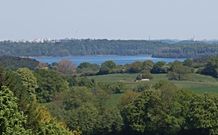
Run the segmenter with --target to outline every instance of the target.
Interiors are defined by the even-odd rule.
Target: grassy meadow
[[[212,77],[198,74],[191,74],[189,78],[191,79],[184,81],[170,81],[172,82],[177,86],[180,88],[181,88],[193,91],[193,92],[204,93],[208,92],[209,93],[218,93],[218,80]],[[111,74],[107,75],[102,75],[92,76],[88,78],[93,79],[97,82],[105,82],[109,83],[118,82],[124,83],[128,88],[134,87],[138,84],[141,83],[145,83],[143,82],[135,82],[135,77],[136,79],[137,74]],[[149,82],[153,84],[154,84],[161,80],[168,80],[167,75],[168,74],[153,74],[153,79]]]
[[[190,74],[189,80],[183,81],[178,81],[172,80],[174,81],[169,80],[172,82],[179,88],[186,90],[189,90],[196,93],[212,93],[210,94],[218,93],[218,80],[212,77],[198,74]],[[136,79],[137,74],[111,74],[107,75],[103,75],[91,76],[88,78],[93,79],[97,82],[111,83],[118,82],[124,83],[127,88],[131,89],[135,87],[139,84],[142,83],[147,83],[145,82],[135,82],[135,77]],[[111,107],[112,107],[118,104],[121,99],[122,94],[113,94],[108,102],[108,106]],[[150,83],[154,84],[162,80],[168,80],[167,74],[153,74],[153,79],[148,83]]]

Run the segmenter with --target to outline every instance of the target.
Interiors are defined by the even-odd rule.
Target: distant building
[[[145,81],[143,82],[150,81],[150,79],[149,79],[143,79],[139,80],[136,80],[136,82]]]

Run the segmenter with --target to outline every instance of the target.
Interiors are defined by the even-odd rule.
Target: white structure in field
[[[150,81],[150,79],[143,79],[139,80],[136,80],[136,82],[145,81],[143,82],[147,81]]]
[[[139,81],[150,81],[150,79],[142,79]]]

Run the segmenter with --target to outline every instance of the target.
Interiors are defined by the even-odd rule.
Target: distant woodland
[[[218,54],[218,42],[214,41],[199,41],[187,40],[183,41],[171,40],[116,40],[107,40],[105,39],[99,40],[83,39],[85,40],[69,39],[63,40],[48,41],[38,42],[29,42],[27,41],[23,42],[1,41],[0,44],[0,55],[21,56],[58,56],[81,55],[141,55],[139,54],[148,55],[152,55],[153,57],[186,58],[193,58],[205,56],[210,56]]]

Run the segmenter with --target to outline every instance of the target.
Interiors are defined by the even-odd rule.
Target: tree
[[[3,86],[2,86],[0,90],[0,134],[5,135],[13,134],[24,135],[29,135],[31,134],[31,130],[28,130],[24,128],[25,126],[26,120],[24,116],[23,116],[21,112],[20,113],[18,107],[17,103],[17,99],[16,99],[13,94],[7,87]]]
[[[72,61],[66,60],[61,60],[61,61],[57,63],[57,71],[63,74],[63,75],[74,76],[76,72],[76,65],[71,62]]]
[[[5,74],[6,74],[4,69],[0,64],[0,87],[3,86],[3,85],[5,81]]]
[[[183,80],[188,79],[188,76],[187,75],[191,73],[192,73],[192,69],[188,67],[183,65],[181,62],[176,61],[174,62],[173,62],[169,70],[168,77],[170,80]]]
[[[131,73],[138,73],[142,71],[143,67],[143,64],[145,64],[139,61],[137,61],[133,63],[128,65],[128,72]]]
[[[97,125],[96,130],[94,134],[101,135],[120,135],[122,130],[123,124],[123,120],[119,110],[118,109],[114,107],[110,109],[106,107],[99,111],[99,113],[98,117],[99,123]]]
[[[16,71],[7,71],[5,74],[5,78],[4,85],[8,87],[14,94],[18,99],[19,100],[21,99],[23,95],[26,95],[22,93],[24,92],[26,92],[28,91],[24,91],[23,84],[22,86],[22,81],[20,77]]]
[[[9,56],[7,53],[7,56],[1,56],[0,59],[0,65],[2,65],[6,68],[8,69],[12,69],[15,70],[19,68],[23,68],[36,69],[38,67],[39,63],[39,62],[34,59],[29,58],[13,57],[16,55],[12,56]]]
[[[152,89],[144,91],[131,102],[123,107],[121,111],[122,116],[123,116],[125,127],[125,131],[131,134],[177,134],[181,129],[184,122],[184,119],[180,113],[182,109],[180,104],[176,99],[177,90],[173,88],[175,87],[169,87],[170,85],[169,84],[165,85],[165,83],[161,83],[156,86]]]
[[[65,110],[71,110],[76,109],[82,106],[83,104],[92,103],[96,100],[95,99],[92,92],[88,89],[84,87],[80,88],[76,88],[68,92],[64,93],[63,105]]]
[[[37,134],[40,135],[78,135],[82,134],[80,132],[75,130],[72,132],[63,127],[58,123],[55,121],[53,122],[52,122],[44,124],[41,125],[40,129]]]
[[[37,97],[40,102],[50,102],[54,99],[57,94],[64,91],[68,91],[69,89],[69,85],[67,81],[58,73],[52,70],[40,69],[41,70],[37,70],[35,74],[36,75],[39,87],[36,90]]]
[[[101,64],[101,68],[100,69],[99,74],[108,74],[112,73],[115,68],[116,68],[116,64],[112,61],[105,61],[105,62]]]
[[[218,78],[218,58],[214,57],[210,59],[209,59],[205,67],[201,72],[203,74],[212,76],[216,78]]]
[[[84,104],[78,108],[74,110],[71,111],[71,116],[69,120],[68,118],[68,127],[73,130],[76,130],[78,127],[82,134],[86,135],[90,135],[95,133],[96,127],[98,126],[99,122],[98,115],[98,111],[96,107],[92,104],[91,103],[87,103],[85,104]]]
[[[37,80],[32,71],[27,68],[19,68],[17,71],[17,73],[19,77],[21,80],[22,85],[24,89],[28,92],[29,95],[31,96],[35,95],[35,89],[38,88]]]
[[[49,112],[47,108],[39,104],[32,104],[32,105],[29,110],[30,111],[29,115],[32,119],[28,121],[29,126],[32,128],[34,133],[38,135],[55,135],[53,134],[62,135],[78,135],[81,133],[75,130],[72,132],[66,128],[63,124],[54,119]]]
[[[184,66],[191,67],[193,66],[193,60],[191,59],[186,59],[183,63]]]
[[[152,69],[154,65],[153,61],[149,60],[148,60],[144,62],[143,63],[143,68],[142,66],[143,70],[148,71],[150,72]]]
[[[95,85],[95,80],[93,79],[89,79],[86,77],[82,77],[77,80],[78,81],[77,84],[79,86],[85,86],[89,88],[93,88]]]
[[[144,83],[140,83],[132,90],[135,92],[142,92],[146,90],[151,90],[152,88],[152,86],[153,84],[149,82],[142,82]]]
[[[160,62],[155,63],[152,69],[151,68],[151,73],[159,74],[162,73],[167,73],[167,70],[169,70],[165,67],[164,67],[166,63],[162,61],[158,61]]]
[[[81,63],[78,67],[77,70],[77,71],[83,75],[92,75],[98,73],[100,68],[99,65],[95,64],[93,64],[86,62]]]
[[[148,79],[152,79],[153,78],[152,74],[148,71],[143,71],[143,72],[139,74],[136,78],[136,80]]]
[[[218,112],[218,108],[217,104],[214,99],[209,96],[206,94],[202,95],[196,95],[191,98],[190,103],[189,109],[187,115],[186,114],[187,124],[186,122],[189,131],[192,132],[194,132],[198,134],[217,134],[218,128],[218,118],[217,120]]]
[[[121,98],[120,105],[122,107],[129,104],[134,101],[137,97],[137,96],[141,95],[139,93],[132,91],[129,90],[127,91],[123,94]]]
[[[36,77],[34,75],[32,71],[27,68],[19,68],[16,72],[18,77],[19,81],[21,84],[19,86],[20,88],[18,92],[16,89],[16,96],[18,97],[19,101],[19,106],[26,114],[26,112],[31,104],[34,102],[36,102],[36,93],[35,91],[38,86]]]
[[[125,129],[126,132],[129,132],[129,134],[141,134],[152,133],[155,129],[157,125],[154,125],[157,123],[154,123],[151,121],[156,119],[151,117],[155,117],[151,114],[149,113],[150,108],[156,108],[159,103],[160,105],[160,102],[157,96],[155,96],[153,91],[144,91],[142,95],[138,96],[134,101],[127,105],[123,107],[121,113],[124,119]]]
[[[123,93],[125,90],[126,89],[124,84],[120,82],[116,82],[118,83],[109,84],[109,87],[108,87],[110,91],[114,94],[116,94]]]

